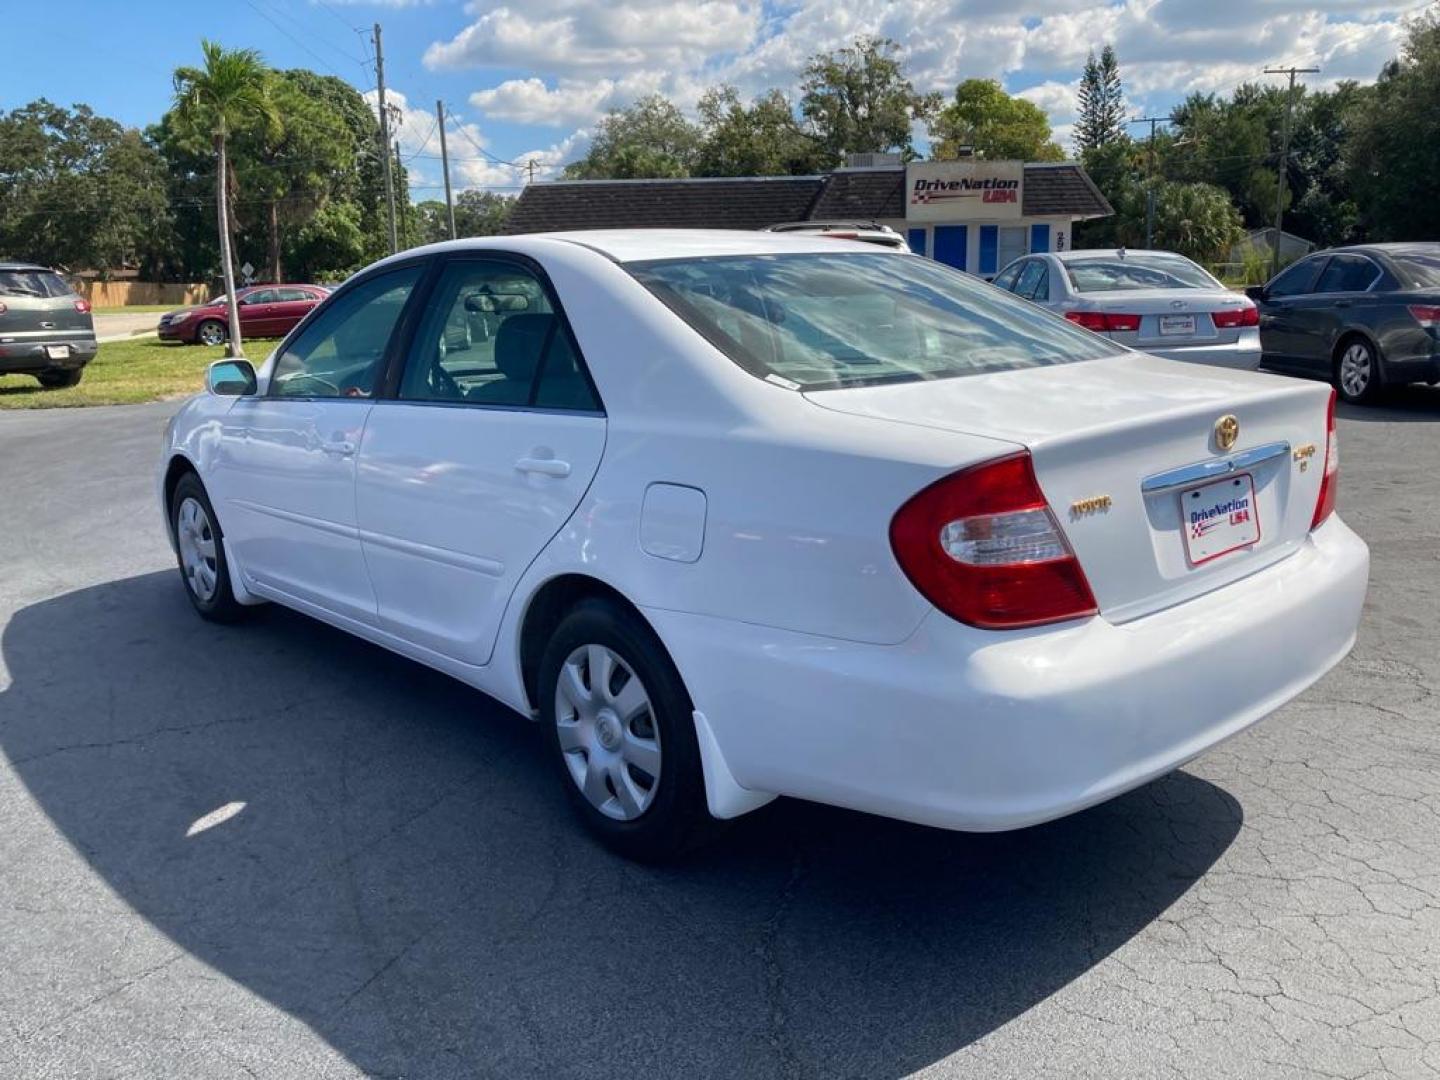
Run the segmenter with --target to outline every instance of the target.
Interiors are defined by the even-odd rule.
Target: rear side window
[[[626,268],[661,301],[746,371],[791,388],[815,389],[946,378],[1085,360],[1124,352],[1099,336],[1077,328],[978,279],[919,257],[887,254],[804,254],[730,256],[631,263]]]
[[[55,298],[71,295],[71,290],[61,277],[53,272],[41,270],[0,270],[0,296],[43,298]]]
[[[596,411],[600,409],[562,316],[554,309],[540,280],[524,266],[504,260],[461,259],[448,263],[427,303],[426,312],[413,339],[400,388],[401,400]]]
[[[1332,257],[1315,286],[1315,292],[1357,292],[1367,290],[1379,275],[1378,267],[1366,257],[1352,255],[1338,255]]]
[[[1048,300],[1048,291],[1046,267],[1039,259],[1033,259],[1026,262],[1014,289],[1015,294],[1031,300]]]

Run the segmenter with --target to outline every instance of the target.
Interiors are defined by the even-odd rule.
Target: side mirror
[[[209,393],[219,396],[251,396],[257,394],[257,378],[255,370],[248,360],[240,359],[224,359],[212,363],[207,370],[206,387]]]
[[[1265,285],[1259,285],[1255,286],[1250,286],[1245,289],[1245,295],[1252,300],[1258,302],[1264,302],[1267,298],[1267,293]]]

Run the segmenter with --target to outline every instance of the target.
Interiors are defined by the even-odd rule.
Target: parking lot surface
[[[640,868],[605,854],[576,829],[528,722],[445,678],[300,616],[268,607],[234,629],[200,623],[181,592],[153,499],[152,473],[169,404],[0,416],[0,1077],[901,1077],[1440,1077],[1440,389],[1410,388],[1381,410],[1341,410],[1341,513],[1372,545],[1372,587],[1358,646],[1341,668],[1257,728],[1153,785],[1068,820],[1014,834],[967,837],[784,800],[741,821],[715,845],[675,868]]]

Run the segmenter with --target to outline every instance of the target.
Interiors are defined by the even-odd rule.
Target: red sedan
[[[298,284],[294,285],[263,285],[240,289],[236,292],[242,338],[282,337],[328,295],[328,290],[318,285]],[[192,344],[216,345],[224,342],[229,335],[225,297],[220,296],[200,306],[163,314],[158,323],[159,339]]]

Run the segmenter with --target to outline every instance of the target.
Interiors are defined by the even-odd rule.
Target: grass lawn
[[[44,390],[32,376],[10,375],[0,377],[0,408],[41,408],[133,403],[185,396],[201,389],[207,364],[224,356],[224,346],[206,347],[162,343],[154,338],[100,344],[97,356],[86,366],[80,384],[70,389]],[[256,364],[268,354],[273,342],[258,342],[247,349]]]
[[[172,311],[185,306],[180,304],[172,304],[170,305],[147,305],[113,306],[96,307],[92,309],[94,314],[104,315],[162,313]]]

